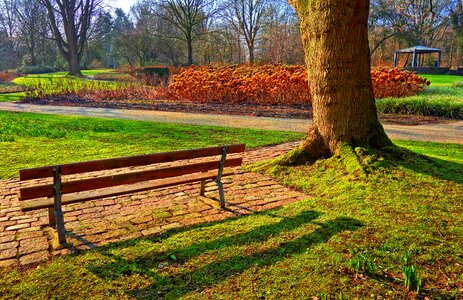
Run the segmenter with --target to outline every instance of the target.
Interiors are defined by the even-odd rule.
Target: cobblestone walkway
[[[214,183],[207,184],[206,197],[199,197],[199,183],[161,189],[63,206],[68,242],[73,246],[69,248],[56,250],[52,247],[52,230],[47,226],[48,216],[46,209],[28,213],[21,213],[18,199],[19,179],[0,181],[0,267],[33,264],[53,256],[71,253],[76,249],[88,249],[116,241],[158,234],[168,229],[224,219],[234,216],[270,209],[308,197],[304,194],[281,186],[270,178],[236,168],[235,175],[223,179],[227,204],[227,210],[220,209],[216,187]],[[250,163],[278,156],[296,146],[298,143],[288,143],[246,152],[244,156],[244,163]]]

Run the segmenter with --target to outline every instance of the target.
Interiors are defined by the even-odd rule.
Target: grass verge
[[[459,76],[445,75],[423,75],[431,81],[431,86],[414,96],[401,98],[385,98],[376,101],[377,106],[379,113],[409,114],[428,116],[435,116],[456,119],[463,119],[463,77]]]
[[[344,164],[335,158],[320,161],[313,165],[286,168],[280,167],[267,171],[282,182],[315,196],[274,210],[218,222],[168,231],[159,236],[111,244],[100,248],[54,259],[35,268],[23,270],[4,270],[0,282],[0,291],[5,298],[70,298],[205,299],[308,299],[315,297],[322,299],[404,299],[409,298],[458,299],[463,291],[463,225],[463,145],[399,142],[401,146],[424,153],[426,157],[409,152],[394,164],[387,164],[381,160],[376,160],[377,166],[367,178],[359,178],[345,171]]]
[[[2,87],[9,86],[19,86],[36,89],[41,93],[57,93],[65,91],[72,91],[78,88],[87,87],[115,87],[114,83],[101,82],[97,81],[87,81],[81,78],[71,76],[67,76],[67,72],[55,72],[56,73],[26,75],[22,77],[15,78],[11,83],[0,82],[0,92],[2,91]],[[0,102],[9,102],[18,101],[27,96],[26,92],[4,92],[0,94]],[[100,70],[82,70],[83,75],[91,77],[96,75],[109,73],[114,70],[108,69],[104,69]]]
[[[245,143],[248,148],[253,148],[301,139],[304,135],[297,133],[242,129],[182,125],[133,121],[57,116],[23,113],[0,112],[0,156],[2,160],[0,167],[0,179],[4,179],[17,177],[19,168],[34,167],[58,163],[63,163],[122,156],[192,148],[196,148],[220,144]]]

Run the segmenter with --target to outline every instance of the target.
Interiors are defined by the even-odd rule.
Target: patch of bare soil
[[[153,101],[148,103],[142,100],[138,101],[131,100],[123,101],[96,101],[83,99],[76,97],[58,98],[58,97],[43,99],[24,99],[20,101],[22,103],[65,106],[90,107],[99,108],[149,110],[166,111],[192,113],[215,114],[240,115],[260,117],[288,118],[295,119],[303,119],[312,118],[312,109],[311,105],[278,106],[257,105],[251,104],[230,105],[219,103],[198,103],[187,101]],[[394,114],[380,114],[380,120],[383,124],[410,125],[440,124],[449,122],[450,120],[442,118],[430,116],[404,115]]]

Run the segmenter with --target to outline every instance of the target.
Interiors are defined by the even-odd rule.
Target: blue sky
[[[121,8],[126,12],[128,12],[129,9],[131,5],[132,5],[137,1],[135,0],[113,0],[112,4],[110,5],[116,8]]]

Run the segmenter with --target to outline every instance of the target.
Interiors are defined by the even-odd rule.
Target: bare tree
[[[219,9],[217,1],[211,0],[160,0],[156,8],[158,16],[159,16],[169,24],[178,30],[179,35],[171,36],[173,38],[177,38],[187,43],[187,61],[188,65],[193,65],[193,43],[198,37],[207,33],[204,29],[207,22],[211,17],[218,13]]]
[[[451,23],[454,30],[456,34],[458,46],[459,48],[459,52],[463,54],[463,0],[458,0],[455,8],[453,8],[451,15]],[[458,60],[461,60],[461,54]],[[460,65],[460,61],[458,61],[458,65]]]
[[[93,19],[99,8],[102,4],[103,0],[38,0],[45,6],[47,10],[52,32],[60,54],[67,61],[69,73],[71,75],[81,76],[80,68],[80,64],[89,35]]]
[[[47,21],[47,13],[45,7],[36,1],[34,0],[17,0],[15,4],[15,11],[18,21],[18,36],[19,42],[27,48],[28,60],[27,64],[36,65],[37,63],[38,56],[43,53],[46,45],[49,31],[49,27]]]
[[[0,53],[5,56],[0,59],[0,65],[3,65],[2,68],[9,68],[17,66],[20,56],[18,52],[18,48],[16,36],[17,32],[17,18],[14,12],[14,8],[16,0],[0,0]]]
[[[266,15],[269,11],[269,0],[230,0],[227,12],[228,19],[233,28],[243,36],[247,46],[249,54],[249,63],[253,65],[255,58],[255,48],[258,35],[264,24]]]
[[[303,64],[304,58],[304,54],[299,27],[299,22],[296,14],[292,8],[286,3],[280,3],[276,2],[271,4],[268,21],[261,34],[260,49],[260,60],[267,62],[274,63],[299,64]]]
[[[17,26],[17,19],[14,8],[16,3],[16,0],[0,0],[0,25],[4,32],[6,32],[7,36],[11,38],[14,37]]]
[[[376,44],[373,47],[373,51],[384,41],[393,36],[397,36],[405,40],[411,45],[423,45],[432,46],[441,41],[445,35],[449,25],[449,17],[458,0],[429,0],[425,1],[409,0],[373,0],[371,8],[370,29],[374,29],[381,34],[376,40]]]

